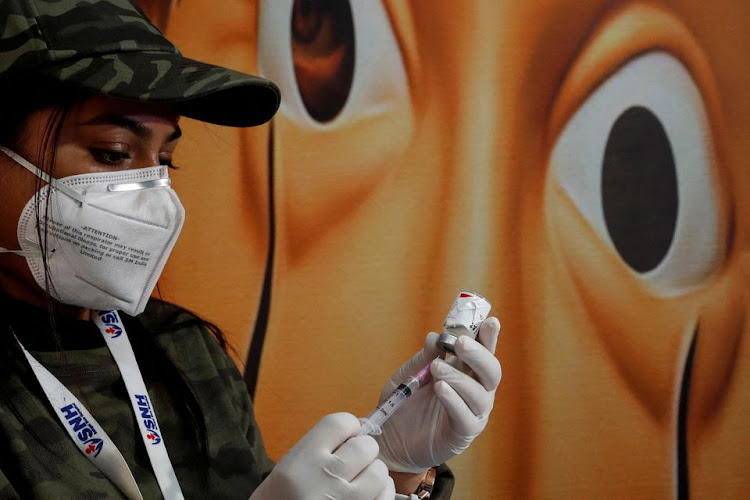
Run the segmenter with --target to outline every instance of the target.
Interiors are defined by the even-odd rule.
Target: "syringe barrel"
[[[381,427],[388,419],[403,403],[412,393],[412,390],[419,387],[419,382],[413,376],[408,381],[399,385],[383,402],[378,405],[368,417],[361,419],[362,427],[358,435],[373,434],[377,435],[382,432]]]
[[[411,395],[412,389],[405,383],[401,383],[373,412],[373,414],[378,414],[382,416],[384,421]]]

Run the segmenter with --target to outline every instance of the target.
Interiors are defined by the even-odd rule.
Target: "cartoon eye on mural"
[[[389,372],[417,349],[425,331],[439,329],[443,313],[459,288],[477,289],[490,299],[503,325],[499,353],[506,374],[486,436],[449,464],[457,474],[456,498],[535,497],[739,497],[750,487],[745,471],[750,452],[747,344],[749,171],[750,141],[745,124],[750,117],[748,60],[750,4],[739,2],[549,0],[544,2],[311,0],[223,0],[221,10],[207,0],[182,1],[170,12],[168,33],[187,55],[261,74],[279,83],[284,103],[270,127],[236,132],[185,122],[186,142],[174,181],[190,216],[161,284],[163,296],[216,320],[235,341],[238,362],[247,364],[260,422],[271,455],[279,458],[320,415],[339,410],[363,415],[371,409]],[[216,161],[237,165],[228,180],[210,174]],[[201,275],[226,283],[222,290],[204,290]],[[186,282],[179,269],[191,268],[194,281]]]
[[[649,53],[629,62],[599,86],[566,125],[551,154],[550,167],[555,179],[595,231],[613,247],[626,265],[651,285],[654,295],[667,296],[678,294],[700,283],[712,273],[723,258],[726,235],[725,214],[720,214],[716,163],[711,132],[700,94],[684,67],[667,53]]]
[[[345,0],[325,2],[271,0],[258,3],[258,62],[260,72],[279,84],[283,98],[279,114],[274,122],[275,154],[274,174],[277,181],[279,235],[291,259],[300,258],[329,228],[355,216],[356,208],[379,184],[407,147],[412,136],[412,112],[401,54],[386,11],[380,2],[349,2]],[[291,140],[297,145],[293,148],[280,147]]]
[[[352,88],[356,51],[352,11],[347,0],[325,4],[312,2],[266,2],[261,9],[262,15],[258,26],[282,26],[287,22],[289,33],[282,37],[272,31],[259,31],[259,41],[260,63],[265,65],[264,72],[275,74],[277,79],[284,87],[287,98],[285,105],[287,114],[300,124],[325,123],[339,115],[349,98]]]

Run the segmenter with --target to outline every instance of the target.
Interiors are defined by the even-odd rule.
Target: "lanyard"
[[[158,483],[165,500],[183,500],[183,496],[165,447],[158,423],[131,345],[119,315],[114,311],[92,311],[94,322],[99,328],[123,378],[142,438]],[[107,476],[129,499],[142,500],[142,495],[122,454],[90,413],[67,388],[31,355],[17,340],[45,394],[64,427],[81,452]]]

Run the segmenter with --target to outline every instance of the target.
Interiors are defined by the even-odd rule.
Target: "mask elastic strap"
[[[9,157],[36,176],[46,182],[51,186],[67,195],[82,204],[86,203],[86,196],[76,191],[65,185],[58,182],[48,174],[37,167],[13,151],[0,145],[0,150]]]
[[[0,254],[6,253],[15,254],[23,257],[32,258],[38,258],[42,256],[41,250],[32,250],[28,251],[18,250],[13,250],[7,249],[0,247]]]
[[[28,239],[25,239],[26,242],[35,245],[39,249],[29,250],[13,250],[0,247],[0,254],[6,253],[15,254],[23,257],[30,258],[39,258],[43,256],[43,253],[36,243]],[[47,256],[48,258],[55,252],[55,248],[47,252]]]

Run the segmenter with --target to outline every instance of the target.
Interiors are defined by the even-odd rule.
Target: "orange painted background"
[[[173,184],[187,208],[186,226],[160,283],[161,295],[214,321],[232,338],[236,357],[255,391],[256,410],[269,453],[277,459],[324,414],[346,410],[363,417],[376,403],[381,386],[394,369],[418,349],[426,332],[438,329],[458,289],[473,288],[488,297],[503,326],[497,353],[505,371],[488,429],[468,451],[450,462],[458,478],[454,498],[669,498],[737,498],[750,488],[750,349],[746,313],[750,296],[750,127],[750,3],[734,0],[597,1],[591,0],[490,1],[312,0],[182,0],[177,4],[144,0],[142,4],[186,55],[269,77],[280,85],[284,103],[270,125],[241,131],[187,121]]]

